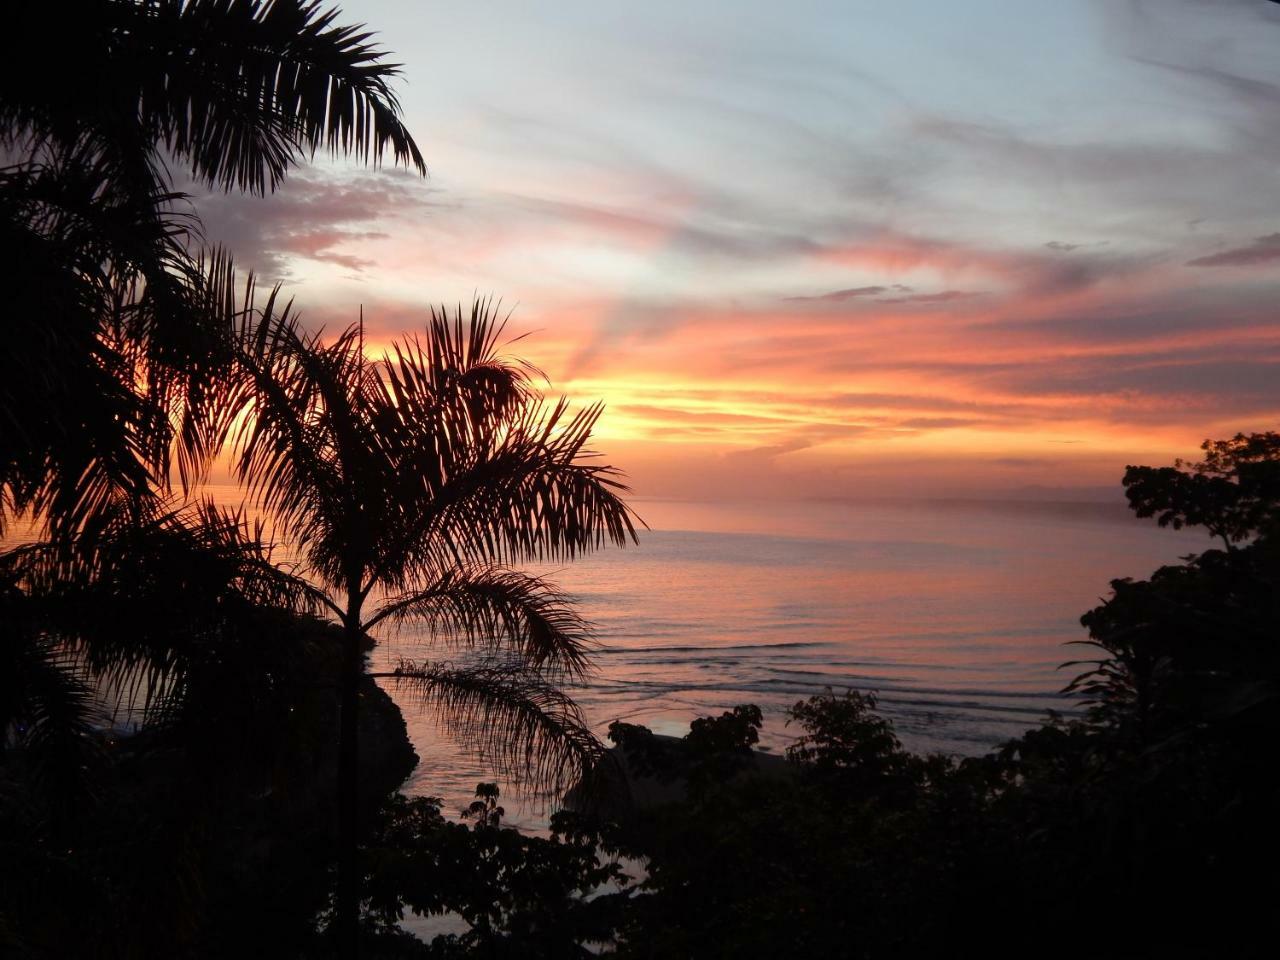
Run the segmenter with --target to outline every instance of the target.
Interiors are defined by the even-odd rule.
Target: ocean
[[[535,568],[575,597],[600,642],[594,675],[570,691],[601,736],[613,720],[641,723],[660,733],[681,735],[692,719],[753,702],[765,712],[762,747],[780,752],[797,732],[786,725],[786,710],[799,700],[823,691],[874,691],[905,745],[914,750],[976,756],[1036,725],[1052,710],[1070,714],[1080,707],[1060,692],[1079,668],[1059,668],[1064,661],[1092,655],[1069,641],[1087,639],[1078,618],[1109,593],[1112,578],[1144,578],[1159,566],[1211,545],[1203,532],[1161,530],[1151,521],[1137,521],[1121,504],[1012,502],[765,502],[703,503],[637,499],[634,506],[649,526],[637,546],[605,550],[571,563]],[[421,762],[403,788],[410,794],[444,797],[446,813],[467,803],[478,781],[493,778],[483,765],[450,742],[420,708],[400,699]],[[406,627],[386,637],[373,657],[378,665],[430,654],[424,637]],[[545,802],[517,799],[510,784],[502,784],[509,823],[535,828],[544,820]]]
[[[762,749],[781,752],[797,731],[787,725],[787,710],[799,700],[828,690],[874,692],[905,746],[916,751],[978,756],[1041,722],[1051,710],[1070,715],[1080,706],[1060,692],[1080,668],[1062,668],[1064,661],[1092,657],[1090,648],[1068,644],[1088,638],[1078,619],[1109,593],[1111,579],[1147,577],[1155,568],[1212,545],[1202,530],[1171,531],[1134,518],[1122,504],[1013,501],[703,502],[635,499],[633,506],[648,525],[637,545],[602,550],[571,563],[530,567],[568,592],[594,626],[599,646],[590,678],[567,689],[600,737],[614,720],[643,724],[660,733],[681,736],[693,719],[750,703],[763,708]],[[454,743],[406,693],[383,681],[402,708],[420,763],[401,789],[410,794],[442,797],[447,814],[466,806],[478,782],[495,779],[482,760]],[[401,656],[427,660],[442,654],[421,631],[408,626],[382,632],[372,658],[374,670],[390,670]],[[500,782],[509,825],[543,830],[553,800]],[[232,488],[219,486],[211,492],[228,504],[238,499]],[[23,541],[26,531],[14,529],[8,540]]]

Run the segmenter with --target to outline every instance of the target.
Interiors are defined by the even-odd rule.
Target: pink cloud
[[[1214,267],[1223,266],[1249,266],[1272,263],[1280,259],[1280,232],[1256,238],[1249,246],[1234,248],[1223,252],[1194,259],[1187,262],[1188,266]]]

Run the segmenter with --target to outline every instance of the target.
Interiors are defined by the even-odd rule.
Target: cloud
[[[541,193],[514,191],[488,194],[485,201],[514,240],[544,241],[547,229],[574,231],[592,242],[644,248],[659,248],[665,257],[685,261],[689,259],[713,259],[751,264],[812,255],[822,250],[823,242],[810,234],[814,230],[832,229],[842,233],[872,229],[859,219],[825,225],[801,220],[793,224],[765,214],[751,204],[724,195],[704,184],[664,183],[645,185],[641,197],[627,204],[607,205]]]
[[[1049,241],[1043,245],[1048,249],[1060,252],[1070,252],[1080,248],[1082,244],[1076,244],[1059,241]]]
[[[874,429],[858,424],[839,425],[830,424],[818,426],[812,426],[808,429],[784,436],[776,443],[744,449],[726,451],[723,460],[734,462],[770,461],[788,454],[809,450],[834,440],[865,437],[877,433]]]
[[[386,238],[388,234],[378,231],[351,231],[328,228],[319,228],[309,231],[298,231],[283,239],[281,252],[339,265],[358,273],[375,264],[375,260],[337,252],[335,248],[346,242]]]
[[[1280,84],[1256,79],[1228,70],[1203,64],[1176,63],[1153,58],[1134,57],[1137,62],[1196,81],[1221,94],[1225,95],[1250,109],[1255,119],[1268,121],[1267,126],[1272,126],[1280,116],[1280,104],[1276,103],[1280,95]]]
[[[392,222],[422,216],[439,203],[422,179],[400,171],[383,170],[348,173],[310,168],[292,173],[276,193],[265,199],[237,193],[211,193],[193,198],[204,227],[205,241],[228,248],[238,263],[271,280],[288,279],[291,260],[300,258],[332,263],[356,274],[374,265],[373,259],[340,248],[385,238]]]
[[[956,148],[986,157],[999,164],[1003,176],[1025,178],[1026,182],[1069,179],[1088,182],[1093,186],[1114,188],[1121,184],[1149,188],[1172,178],[1210,175],[1221,162],[1221,152],[1211,146],[1175,141],[1160,143],[1103,139],[1058,141],[1029,136],[1014,127],[996,123],[967,121],[944,116],[922,116],[912,124],[913,132]]]
[[[1119,297],[1093,298],[1070,304],[1068,310],[1042,310],[1035,316],[1036,302],[1016,300],[1004,303],[1003,315],[983,323],[984,330],[1005,334],[1020,341],[1059,348],[1066,346],[1096,350],[1134,343],[1213,340],[1224,344],[1251,331],[1274,329],[1274,290],[1225,291],[1213,287],[1197,288],[1180,287],[1170,282],[1164,290],[1140,291],[1128,298]],[[1022,310],[1034,311],[1031,316],[1023,315]]]
[[[1249,246],[1235,248],[1215,254],[1194,259],[1187,262],[1188,266],[1214,267],[1223,266],[1249,266],[1274,262],[1280,259],[1280,232],[1256,238]]]
[[[829,395],[822,398],[823,405],[839,408],[873,409],[882,408],[910,411],[968,411],[988,413],[1008,412],[1008,408],[1002,408],[971,398],[960,398],[948,395],[892,393],[854,392]]]
[[[967,184],[988,195],[985,203],[975,203],[973,209],[999,207],[1001,217],[1029,230],[1045,217],[1060,231],[1106,231],[1115,245],[1128,240],[1150,243],[1153,228],[1203,217],[1208,212],[1219,222],[1248,222],[1259,214],[1258,196],[1274,191],[1274,157],[1280,148],[1280,94],[1261,81],[1254,87],[1243,77],[1233,86],[1218,72],[1170,66],[1186,81],[1176,100],[1183,124],[1173,121],[1171,105],[1159,100],[1134,116],[1135,135],[1126,135],[1080,120],[1054,125],[1055,135],[1000,120],[976,122],[942,114],[922,116],[910,128],[914,140],[935,144],[934,178]],[[1167,74],[1157,79],[1164,88],[1172,87]],[[1047,215],[1041,212],[1056,201],[1057,209]],[[1167,102],[1173,95],[1162,91],[1157,96]],[[1054,253],[1072,252],[1048,247]]]
[[[1055,461],[1044,458],[1020,457],[1000,457],[988,461],[996,466],[1019,468],[1052,466]]]
[[[925,304],[951,302],[983,296],[985,292],[979,291],[947,290],[930,294],[920,294],[882,299],[876,302],[894,304],[917,303]]]
[[[781,443],[742,450],[728,451],[724,459],[737,462],[744,461],[770,461],[777,457],[811,448],[815,444],[813,440],[798,438]]]
[[[1057,250],[1048,253],[1035,249],[1003,248],[993,245],[879,230],[866,232],[863,238],[846,242],[827,242],[814,247],[812,259],[887,277],[902,277],[918,271],[959,281],[972,278],[995,281],[1029,295],[1058,296],[1085,290],[1112,279],[1131,276],[1150,268],[1159,259],[1149,255],[1099,251],[1063,258]],[[943,290],[942,294],[921,294],[919,302],[952,300],[981,295],[982,291]]]
[[[637,404],[620,404],[611,408],[614,412],[633,417],[649,420],[687,424],[691,423],[712,426],[777,426],[781,422],[778,417],[768,417],[711,410],[691,410],[668,406]]]
[[[973,418],[941,417],[917,417],[901,421],[899,426],[906,428],[928,430],[965,428],[984,424],[988,424],[992,421]]]
[[[900,284],[891,284],[842,289],[819,295],[809,296],[793,296],[783,298],[784,302],[814,302],[839,303],[854,300],[860,300],[884,304],[896,304],[919,303],[924,304],[950,302],[981,296],[982,292],[972,291],[950,290],[927,294],[912,293],[913,287]],[[896,294],[892,296],[882,296],[885,294]]]
[[[819,295],[807,296],[793,296],[782,298],[787,301],[805,302],[809,301],[826,302],[842,302],[852,299],[877,296],[895,289],[905,291],[911,288],[899,285],[891,287],[879,285],[842,289]]]
[[[1206,356],[1195,350],[1171,351],[1151,356],[1140,354],[1080,358],[1070,362],[1029,364],[1020,369],[995,371],[989,383],[1015,393],[1087,400],[1101,410],[1120,402],[1125,407],[1116,412],[1130,422],[1179,420],[1195,410],[1212,410],[1221,415],[1257,415],[1280,409],[1280,349],[1254,351],[1252,360],[1243,351]]]

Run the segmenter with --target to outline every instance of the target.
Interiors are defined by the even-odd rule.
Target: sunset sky
[[[398,92],[431,176],[326,163],[298,171],[274,197],[200,197],[208,240],[228,245],[242,265],[287,283],[309,325],[340,328],[363,311],[374,341],[421,327],[427,305],[492,294],[514,309],[511,334],[534,333],[512,349],[547,371],[557,392],[608,403],[596,445],[629,473],[642,496],[1018,495],[1034,488],[1114,489],[1124,465],[1193,454],[1200,439],[1276,427],[1280,407],[1280,6],[1258,0],[1038,0],[630,3],[432,3],[344,0],[342,21],[365,21],[404,69]]]

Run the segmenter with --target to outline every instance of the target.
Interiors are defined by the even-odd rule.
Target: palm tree
[[[0,359],[0,526],[12,511],[32,510],[72,534],[114,504],[146,498],[168,484],[172,405],[192,382],[216,376],[221,330],[201,309],[201,264],[187,252],[190,241],[199,237],[199,221],[181,211],[168,164],[177,163],[207,185],[261,194],[275,188],[291,166],[321,150],[379,162],[385,156],[425,173],[422,155],[399,119],[399,105],[388,83],[398,74],[361,27],[336,25],[337,12],[305,0],[85,0],[69,12],[61,3],[18,4],[5,12],[6,35],[14,39],[0,60],[0,238],[6,251],[0,269],[13,329]],[[184,469],[206,457],[208,450],[188,449]]]
[[[338,25],[336,11],[307,0],[86,0],[76,4],[22,3],[4,11],[8,44],[0,65],[0,273],[10,327],[0,357],[0,537],[14,514],[31,513],[45,522],[52,544],[0,558],[0,588],[6,612],[0,624],[0,689],[0,734],[21,728],[27,741],[83,745],[86,680],[103,671],[151,678],[145,693],[182,691],[182,615],[142,647],[135,631],[104,638],[105,617],[69,627],[45,595],[96,597],[144,585],[114,573],[162,568],[168,553],[156,546],[167,536],[215,537],[238,526],[203,517],[164,516],[173,448],[184,486],[200,474],[211,453],[200,414],[233,357],[224,306],[232,269],[222,256],[205,263],[190,252],[201,240],[199,223],[174,185],[171,166],[214,188],[262,194],[274,189],[292,166],[322,151],[380,163],[385,157],[425,174],[421,152],[403,125],[391,82],[398,73],[361,27]],[[104,570],[98,561],[123,542],[134,552],[122,566]],[[251,545],[227,543],[232,554],[255,559]],[[83,654],[68,659],[68,636]],[[230,588],[252,597],[240,578]]]
[[[389,149],[395,161],[426,171],[419,149],[400,121],[398,103],[388,84],[399,68],[381,62],[384,56],[361,26],[336,26],[337,9],[324,10],[315,0],[92,0],[79,4],[73,18],[55,4],[26,4],[6,13],[8,32],[27,41],[13,44],[0,67],[0,122],[11,142],[25,144],[30,154],[97,158],[110,166],[113,190],[144,189],[168,180],[166,156],[180,161],[205,183],[262,194],[280,183],[289,167],[320,149],[379,161]]]
[[[72,8],[56,3],[21,4],[5,9],[6,51],[0,62],[0,283],[6,296],[6,344],[0,351],[0,538],[14,514],[39,517],[51,544],[0,559],[0,588],[6,608],[0,632],[0,730],[7,736],[16,717],[32,742],[74,744],[83,725],[84,688],[101,671],[140,671],[153,680],[142,693],[182,690],[181,616],[144,651],[136,630],[105,642],[102,616],[71,639],[84,656],[66,657],[69,626],[27,616],[55,608],[39,594],[53,591],[66,609],[74,591],[102,602],[138,581],[115,582],[98,561],[124,542],[135,553],[122,570],[141,570],[152,560],[170,556],[163,539],[217,536],[229,527],[206,516],[170,515],[164,502],[174,450],[184,487],[199,475],[212,452],[200,427],[203,403],[233,358],[227,308],[232,272],[226,257],[193,257],[201,226],[173,185],[170,164],[211,186],[263,193],[277,186],[289,168],[320,150],[425,169],[419,149],[402,124],[390,83],[397,73],[361,28],[336,25],[336,12],[302,0],[83,0]],[[182,612],[153,604],[150,614]]]
[[[185,692],[199,660],[216,655],[216,645],[266,609],[300,615],[317,613],[320,605],[313,586],[273,564],[260,524],[253,530],[240,514],[207,502],[166,508],[149,505],[143,518],[134,509],[120,509],[92,535],[23,545],[0,553],[0,760],[10,747],[29,750],[36,761],[51,753],[72,752],[76,735],[90,728],[96,709],[123,711],[144,723],[182,710]],[[42,747],[49,742],[64,744],[53,751]],[[49,770],[54,777],[69,771]]]
[[[210,922],[223,891],[217,884],[187,884],[192,876],[211,877],[199,842],[223,808],[249,814],[236,828],[253,830],[253,812],[269,809],[277,799],[245,786],[273,769],[271,741],[278,736],[312,739],[326,716],[323,687],[313,694],[322,711],[305,723],[289,723],[298,692],[332,659],[312,616],[318,609],[314,588],[273,564],[261,536],[237,514],[203,503],[174,510],[121,510],[94,534],[28,545],[0,554],[0,861],[0,928],[43,955],[73,955],[91,940],[102,955],[154,955],[161,947],[177,951]],[[104,725],[118,728],[133,722],[146,730],[116,747],[104,736]],[[70,894],[81,903],[77,924],[50,907]],[[168,804],[151,807],[168,789],[185,796],[169,820]],[[290,768],[290,786],[305,781],[306,761]],[[254,723],[267,726],[246,743],[245,727]],[[204,780],[197,772],[209,762],[219,779]],[[155,832],[180,842],[152,847]],[[143,810],[120,823],[121,809]]]
[[[513,772],[543,779],[591,764],[599,746],[556,683],[585,669],[590,640],[587,626],[549,582],[510,568],[523,561],[568,558],[611,542],[620,546],[637,535],[616,469],[593,462],[584,446],[602,409],[598,404],[572,414],[564,400],[548,407],[534,388],[533,367],[498,356],[502,326],[490,301],[474,303],[469,315],[433,311],[425,337],[399,341],[383,359],[367,358],[361,321],[329,341],[302,333],[289,305],[278,312],[274,291],[260,314],[253,310],[251,285],[240,320],[241,377],[227,383],[210,444],[230,440],[234,468],[249,495],[275,521],[279,535],[295,546],[324,606],[345,631],[340,681],[338,933],[345,954],[355,951],[359,903],[356,868],[358,809],[356,785],[358,687],[372,630],[385,622],[419,619],[434,640],[466,650],[467,663],[403,661],[392,676],[428,699],[465,739],[488,746],[489,756]]]

